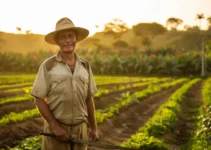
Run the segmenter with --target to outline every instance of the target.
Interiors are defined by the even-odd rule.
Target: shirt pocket
[[[51,93],[54,92],[60,94],[64,93],[64,92],[67,87],[66,88],[67,82],[66,83],[68,76],[64,75],[52,75],[51,90],[50,89]]]
[[[80,83],[82,90],[83,88],[84,95],[85,100],[86,99],[88,92],[88,88],[89,80],[88,76],[80,76],[80,80],[81,84]]]

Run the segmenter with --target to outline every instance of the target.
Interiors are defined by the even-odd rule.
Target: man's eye
[[[70,34],[70,35],[67,36],[71,38],[74,36]]]
[[[65,39],[65,36],[64,35],[60,38]]]

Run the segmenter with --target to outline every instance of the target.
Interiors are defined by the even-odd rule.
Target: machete
[[[127,150],[139,150],[141,149],[137,149],[131,148],[123,147],[116,145],[105,144],[103,143],[98,142],[94,142],[86,140],[78,139],[71,138],[66,142],[70,142],[70,144],[72,143],[76,143],[85,144],[90,146],[94,146],[102,148],[111,149]],[[55,134],[50,133],[46,133],[42,132],[39,134],[46,136],[56,137]]]

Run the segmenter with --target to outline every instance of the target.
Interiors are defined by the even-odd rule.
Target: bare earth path
[[[191,87],[188,91],[184,100],[182,101],[181,106],[181,112],[179,115],[178,121],[177,121],[173,130],[173,131],[164,136],[165,143],[169,145],[171,148],[176,150],[176,149],[181,147],[184,146],[190,137],[191,135],[195,130],[197,118],[199,114],[198,109],[202,104],[202,97],[201,90],[203,81],[200,81]]]
[[[176,89],[182,85],[183,84],[181,84],[164,91],[163,91],[148,98],[141,100],[139,104],[134,104],[124,108],[125,109],[121,109],[121,113],[117,116],[112,119],[111,119],[100,125],[99,126],[100,133],[100,137],[102,141],[106,141],[110,143],[118,143],[126,139],[137,130],[138,127],[142,125],[153,115],[155,111],[160,105],[161,104],[166,101],[169,97]],[[10,124],[0,128],[0,148],[5,148],[6,145],[13,147],[20,143],[21,140],[23,140],[28,137],[39,135],[39,133],[42,131],[43,123],[41,116],[36,118],[30,119],[22,122]],[[108,97],[108,98],[104,100],[106,101],[112,97]],[[104,104],[103,100],[101,105],[105,105]],[[97,106],[96,109],[98,109]]]
[[[41,117],[35,117],[37,118],[30,119],[22,122],[16,123],[12,123],[0,128],[0,148],[6,148],[6,145],[13,147],[17,145],[23,140],[28,137],[38,135],[42,130],[43,125],[43,121]],[[35,105],[31,99],[30,101],[28,101],[17,103],[9,104],[0,106],[0,117],[7,114],[11,112],[17,112],[15,113],[21,112],[25,110],[34,109]],[[121,96],[119,95],[127,91],[136,92],[134,91],[138,91],[142,88],[129,88],[126,90],[124,90],[110,93],[102,96],[101,99],[95,100],[99,102],[97,102],[96,109],[105,107],[109,105],[108,101],[109,101],[115,97]],[[120,86],[120,84],[115,84],[115,86]],[[110,85],[110,86],[114,87],[114,84]],[[133,83],[127,83],[128,84],[126,85],[131,84]],[[108,89],[110,87],[108,86],[107,86]],[[112,101],[115,102],[115,100]]]
[[[128,139],[133,134],[137,131],[139,127],[143,126],[148,120],[148,119],[152,117],[161,104],[165,103],[174,91],[179,88],[182,84],[180,84],[176,86],[153,95],[148,98],[142,100],[138,103],[128,106],[121,110],[119,115],[112,118],[103,123],[98,126],[99,130],[99,133],[100,141],[105,143],[118,145],[122,142]],[[102,150],[102,149],[95,147],[91,147],[91,146],[87,149],[92,150]]]

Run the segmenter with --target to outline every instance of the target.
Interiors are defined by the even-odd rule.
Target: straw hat
[[[51,32],[45,36],[45,41],[51,44],[56,45],[57,45],[56,41],[55,40],[55,36],[58,32],[69,29],[75,31],[76,31],[77,41],[78,42],[84,39],[89,35],[89,31],[87,29],[79,27],[75,27],[75,26],[72,21],[68,18],[64,17],[65,18],[61,18],[56,24],[56,26],[55,31]]]

